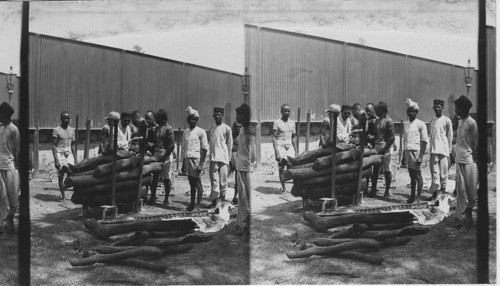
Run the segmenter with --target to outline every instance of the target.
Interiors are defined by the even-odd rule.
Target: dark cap
[[[121,117],[120,115],[121,120],[131,120],[131,116],[132,117],[130,113],[122,112]]]
[[[223,114],[224,114],[224,108],[217,107],[216,106],[213,110],[214,113],[219,112]]]
[[[460,106],[461,106],[465,107],[469,109],[473,106],[472,102],[466,97],[463,95],[462,94],[459,98],[454,101],[455,105]]]
[[[346,111],[346,110],[351,111],[352,109],[353,108],[349,105],[342,105],[341,110],[341,112]]]
[[[444,100],[435,99],[434,101],[434,105],[440,105],[444,106],[445,103]]]
[[[7,102],[3,102],[0,106],[0,114],[4,113],[8,116],[11,117],[14,112],[14,110],[11,105],[10,106]]]

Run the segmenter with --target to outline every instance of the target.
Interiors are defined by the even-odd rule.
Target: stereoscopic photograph
[[[496,2],[492,0],[250,0],[176,0],[172,1],[44,1],[0,2],[0,78],[0,146],[0,285],[156,285],[341,284],[457,284],[496,283]]]

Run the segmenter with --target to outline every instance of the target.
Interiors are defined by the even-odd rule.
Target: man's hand
[[[275,151],[275,158],[277,162],[280,162],[281,158],[279,152]]]
[[[406,166],[407,163],[406,162],[405,155],[403,151],[403,155],[401,161],[401,166]]]
[[[184,164],[183,164],[181,168],[181,173],[186,173],[187,171],[187,170]]]
[[[200,172],[203,170],[203,164],[199,164],[196,169],[199,173]]]
[[[416,161],[417,164],[420,165],[421,165],[421,164],[423,160],[424,159],[420,156],[419,156]]]
[[[59,161],[57,160],[53,163],[55,164],[55,168],[59,170],[61,166]]]

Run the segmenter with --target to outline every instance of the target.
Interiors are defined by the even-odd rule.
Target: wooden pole
[[[76,125],[75,128],[75,146],[76,152],[77,154],[75,154],[78,159],[78,148],[79,136],[78,137],[79,129],[79,115],[76,115],[75,124]]]
[[[307,115],[306,135],[305,151],[309,151],[309,147],[310,131],[311,112],[311,109],[309,109]]]
[[[181,156],[180,151],[180,147],[182,140],[182,135],[181,128],[179,128],[178,131],[179,133],[177,143],[177,147],[176,168],[177,174],[179,171],[179,164],[182,159]]]
[[[337,137],[336,139],[337,129],[337,124],[338,112],[330,112],[330,138],[332,142],[332,169],[331,190],[331,198],[335,198],[336,194],[335,193],[335,165],[336,145]]]
[[[358,161],[359,166],[358,173],[358,177],[357,184],[356,193],[354,197],[354,205],[359,205],[360,203],[360,193],[362,185],[362,181],[363,169],[362,171],[363,163],[364,153],[366,133],[366,114],[362,114],[360,117],[359,121],[359,125],[362,126],[362,130],[360,134],[360,155]]]
[[[39,130],[37,127],[34,132],[34,136],[33,155],[33,164],[34,169],[33,174],[33,178],[37,178],[37,177],[39,173],[39,140]]]
[[[85,138],[84,153],[84,159],[88,159],[89,155],[90,141],[90,129],[91,121],[88,116],[87,118],[86,125],[86,134]]]
[[[141,196],[142,180],[142,176],[144,164],[144,158],[146,150],[146,139],[148,136],[148,131],[149,131],[146,125],[145,124],[141,124],[140,126],[139,124],[139,133],[141,137],[142,135],[142,139],[139,139],[140,156],[140,160],[138,172],[137,195],[136,201],[134,209],[134,212],[137,213],[141,211],[141,204],[140,202]]]
[[[402,145],[404,133],[404,125],[403,120],[401,120],[400,124],[400,132],[399,149],[399,165],[401,162],[403,146]]]
[[[261,152],[261,144],[262,140],[261,131],[261,106],[257,107],[258,122],[257,122],[255,138],[256,143],[255,146],[255,154],[256,158],[257,166],[260,166],[262,161]]]
[[[297,150],[295,150],[295,156],[298,156],[300,148],[299,146],[300,140],[300,120],[301,110],[299,106],[297,114],[297,124],[296,133],[297,131],[296,138],[296,144]]]
[[[111,133],[113,136],[113,146],[112,177],[111,200],[111,204],[112,206],[116,206],[116,160],[118,145],[117,147],[118,125],[119,121],[117,120],[111,120],[112,124],[111,131],[112,129]]]

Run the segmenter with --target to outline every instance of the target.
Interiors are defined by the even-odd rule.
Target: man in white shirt
[[[213,117],[215,121],[215,124],[211,126],[208,133],[209,135],[209,157],[210,165],[209,169],[211,184],[211,189],[210,200],[213,202],[206,207],[211,208],[217,206],[217,198],[224,202],[225,200],[227,186],[228,168],[231,158],[231,150],[233,143],[232,132],[230,127],[222,121],[224,114],[224,109],[217,106],[214,110]]]
[[[406,100],[407,108],[407,113],[409,120],[404,123],[403,152],[404,152],[401,164],[403,165],[407,165],[409,171],[411,182],[411,193],[410,197],[407,201],[407,203],[413,203],[415,200],[420,201],[421,192],[423,187],[423,181],[420,166],[421,165],[426,148],[428,139],[426,126],[424,122],[416,118],[419,111],[419,107],[418,104],[410,99]],[[418,193],[415,195],[416,188]]]
[[[73,165],[77,163],[77,154],[75,138],[75,129],[69,126],[70,120],[70,116],[69,112],[65,111],[61,113],[60,118],[61,124],[53,130],[52,139],[52,150],[54,158],[54,164],[58,172],[58,183],[61,194],[61,200],[65,200],[65,196],[64,192],[65,188],[63,182],[66,171],[69,164]]]
[[[291,108],[288,104],[284,104],[281,108],[281,118],[273,122],[273,145],[275,152],[275,157],[279,167],[279,175],[281,183],[283,193],[287,192],[286,191],[285,182],[281,180],[281,177],[284,171],[284,166],[281,162],[281,158],[286,159],[288,155],[288,157],[294,157],[297,155],[296,136],[295,121],[290,119],[289,118],[291,112]]]
[[[15,110],[7,103],[3,102],[0,106],[0,186],[0,237],[4,231],[11,234],[15,232],[14,217],[18,203],[18,196],[20,189],[20,182],[18,172],[20,144],[20,134],[18,129],[11,121],[11,117]]]
[[[351,121],[350,119],[352,107],[348,105],[342,105],[341,110],[341,112],[338,117],[337,124],[337,142],[340,143],[349,143],[350,131],[351,133],[352,128]]]
[[[462,95],[455,102],[455,112],[460,118],[457,135],[455,151],[456,171],[456,188],[457,192],[456,221],[456,227],[460,229],[463,225],[467,231],[473,224],[472,211],[476,199],[478,182],[478,172],[476,164],[477,160],[478,134],[478,127],[476,121],[469,116],[469,111],[472,106],[472,102],[466,97]]]
[[[452,123],[450,119],[441,113],[444,107],[444,100],[434,100],[434,104],[433,108],[436,115],[430,121],[430,168],[432,180],[432,184],[429,190],[432,192],[432,196],[427,199],[428,201],[436,199],[438,194],[438,190],[441,190],[442,194],[446,193],[449,163],[451,156],[453,133]]]
[[[208,145],[206,132],[201,128],[196,126],[199,119],[199,112],[188,106],[186,110],[188,114],[187,121],[189,128],[184,130],[182,140],[182,154],[183,162],[181,171],[183,173],[187,173],[190,186],[191,202],[187,209],[188,212],[200,207],[203,191],[201,180],[201,173],[208,149]]]
[[[117,144],[118,148],[118,149],[127,150],[129,149],[129,145],[132,135],[132,133],[130,127],[131,118],[131,114],[123,112],[120,117],[120,124],[118,124]]]

